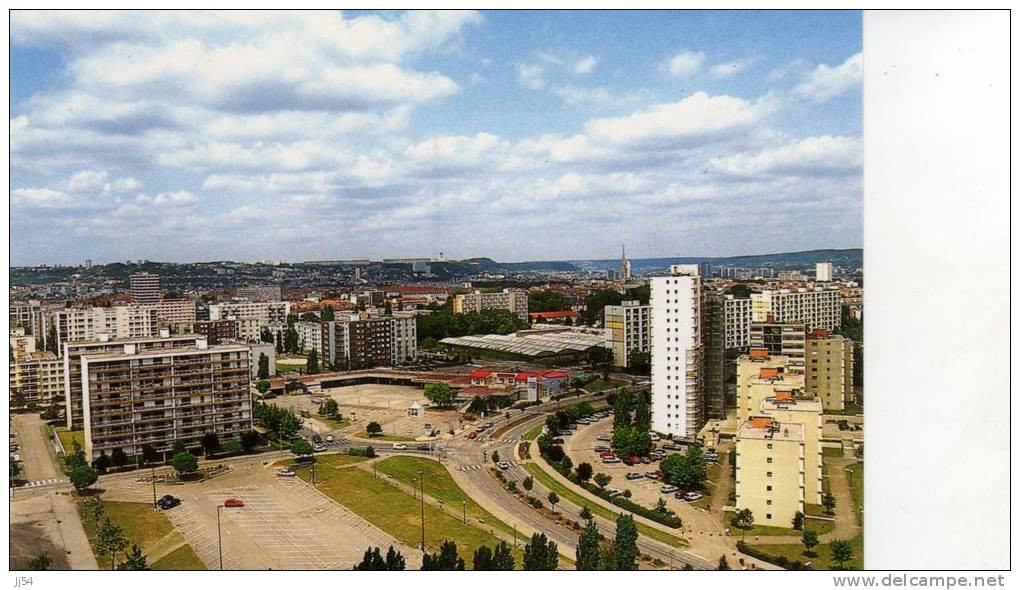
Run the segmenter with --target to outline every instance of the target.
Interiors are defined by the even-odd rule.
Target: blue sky
[[[11,21],[11,255],[13,264],[102,262],[140,258],[171,261],[345,258],[415,256],[444,252],[450,257],[488,256],[500,260],[612,258],[626,241],[630,257],[728,255],[861,245],[861,18],[858,12],[570,11],[277,13],[41,12],[14,12]]]

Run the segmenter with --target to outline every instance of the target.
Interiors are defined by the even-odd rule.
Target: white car
[[[610,456],[611,457],[604,457],[603,456],[602,461],[604,464],[608,464],[621,463],[621,461],[618,457],[614,457]]]
[[[501,470],[506,470],[510,468],[510,464],[505,461],[504,461],[497,463],[497,465]]]
[[[280,469],[276,471],[276,476],[287,477],[292,477],[296,476],[296,473],[290,469]]]
[[[332,435],[328,435],[325,437],[325,441],[331,443],[335,442],[335,440],[333,436]]]
[[[697,492],[689,492],[684,495],[684,499],[689,502],[700,500],[704,496]]]
[[[407,445],[402,443],[394,443],[392,447],[395,450],[405,450],[407,449]]]
[[[668,494],[669,493],[673,493],[677,491],[679,487],[669,484],[665,484],[660,489],[660,493]]]
[[[607,490],[608,492],[608,496],[611,498],[621,495],[622,495],[622,491],[618,490],[620,489],[611,488]]]

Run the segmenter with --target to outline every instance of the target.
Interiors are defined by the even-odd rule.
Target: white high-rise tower
[[[683,265],[675,265],[670,276],[652,278],[650,283],[652,381],[651,385],[652,413],[652,429],[657,432],[681,436],[695,436],[704,423],[705,419],[702,373],[703,356],[701,314],[701,280],[696,267],[687,268]]]

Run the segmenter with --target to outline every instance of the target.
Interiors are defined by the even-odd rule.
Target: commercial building
[[[103,333],[114,339],[151,337],[158,334],[157,306],[149,305],[130,304],[110,307],[79,307],[63,309],[54,314],[59,345],[68,342],[95,340]]]
[[[820,400],[823,410],[837,412],[844,410],[847,402],[852,400],[853,390],[853,341],[840,335],[829,335],[825,330],[814,330],[806,339],[805,360],[806,392]]]
[[[160,282],[159,275],[145,272],[132,274],[130,277],[130,290],[131,302],[137,304],[154,304],[159,302],[161,298],[160,293]]]
[[[695,264],[693,272],[676,264],[673,273],[690,273],[651,278],[650,295],[652,327],[651,339],[652,385],[652,429],[657,432],[681,436],[694,436],[705,422],[702,374],[703,362],[701,304],[701,281]]]
[[[650,352],[651,319],[651,305],[641,305],[637,300],[628,300],[614,306],[608,306],[604,308],[605,347],[612,352],[614,365],[621,367],[630,367],[630,355],[632,351],[646,353]]]
[[[702,343],[704,360],[703,365],[703,381],[705,410],[705,419],[726,419],[725,388],[725,301],[723,293],[702,291]]]
[[[805,439],[803,426],[796,423],[784,423],[770,417],[755,417],[742,422],[736,437],[736,466],[735,489],[737,510],[749,509],[752,513],[756,524],[792,528],[796,512],[804,513],[805,495]]]
[[[453,303],[453,312],[457,314],[499,309],[511,311],[524,320],[528,320],[528,296],[527,291],[520,289],[514,289],[506,288],[501,292],[487,293],[477,290],[470,294],[455,295]]]
[[[726,295],[724,303],[725,325],[725,349],[747,348],[749,344],[750,325],[752,318],[752,303],[750,298],[737,298],[732,295]]]
[[[80,357],[86,457],[93,459],[119,449],[130,456],[142,454],[146,445],[157,453],[170,453],[176,440],[193,446],[198,445],[205,434],[216,433],[221,441],[235,438],[252,429],[249,350],[245,345],[209,346],[203,338],[196,338],[193,346],[159,349],[140,349],[135,343],[123,343],[120,350],[112,352],[91,352]]]
[[[789,358],[784,356],[768,355],[765,350],[752,349],[750,354],[737,358],[737,389],[736,394],[738,423],[742,423],[760,412],[761,406],[765,399],[776,396],[776,392],[802,396],[805,388],[805,380],[802,366],[792,365]]]
[[[788,289],[770,290],[751,294],[752,306],[752,321],[756,322],[803,323],[809,329],[821,328],[829,330],[833,330],[841,324],[841,312],[840,295],[838,289],[817,287],[812,289],[803,288],[795,290]]]
[[[819,282],[833,281],[833,266],[831,262],[816,262],[815,276],[815,280]]]
[[[806,339],[806,331],[803,323],[752,322],[750,326],[749,344],[751,350],[765,350],[770,355],[783,356],[788,357],[791,365],[804,366]]]
[[[236,290],[237,297],[247,299],[254,302],[267,302],[280,301],[282,298],[282,287],[279,285],[258,285],[254,286],[249,286],[241,287]]]
[[[391,365],[395,366],[413,362],[418,357],[417,344],[417,323],[415,314],[396,312],[391,316]]]
[[[170,336],[169,331],[165,330],[156,337],[144,338],[112,339],[108,334],[100,334],[97,340],[91,341],[66,342],[63,345],[64,397],[67,425],[68,429],[81,429],[84,421],[83,412],[81,367],[81,357],[88,354],[105,354],[124,350],[125,344],[131,344],[139,351],[153,351],[196,346],[201,337],[193,335]]]

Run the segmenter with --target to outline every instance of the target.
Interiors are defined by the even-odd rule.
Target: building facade
[[[68,308],[55,313],[56,330],[59,344],[98,339],[101,334],[105,334],[114,339],[151,337],[158,334],[157,311],[155,305],[143,305],[131,304],[108,307],[84,307]]]
[[[524,320],[528,320],[528,296],[527,291],[520,289],[514,289],[506,288],[502,292],[484,293],[478,290],[470,294],[455,295],[453,303],[453,312],[456,314],[476,312],[487,310],[501,309],[511,311]]]
[[[784,423],[770,417],[757,417],[742,422],[736,437],[736,468],[735,489],[737,510],[749,509],[752,513],[756,524],[789,528],[793,528],[793,520],[797,512],[804,513],[805,497],[805,447],[803,427],[795,423]]]
[[[251,371],[251,377],[253,380],[258,378],[259,362],[262,355],[266,356],[268,363],[268,376],[273,377],[276,373],[276,349],[274,343],[248,343],[249,357],[249,363]]]
[[[652,327],[651,337],[652,389],[652,430],[681,437],[695,435],[704,423],[704,405],[702,375],[703,356],[701,327],[701,279],[695,274],[652,277],[650,284],[650,296]]]
[[[14,395],[19,393],[23,396],[26,403],[34,403],[41,406],[50,405],[64,396],[63,361],[50,351],[33,351],[17,354],[10,362],[9,391],[12,400]]]
[[[258,320],[259,324],[264,327],[278,326],[286,324],[290,308],[289,302],[234,302],[213,304],[209,306],[209,320],[216,320],[232,318],[241,319],[253,319]]]
[[[752,303],[750,298],[737,298],[732,295],[726,295],[724,303],[725,325],[725,349],[740,349],[749,347],[749,337],[752,314]]]
[[[81,358],[81,379],[86,456],[92,459],[119,449],[131,456],[141,455],[147,445],[157,453],[172,453],[174,442],[180,440],[194,447],[206,433],[216,433],[221,441],[235,438],[252,429],[249,350],[245,345],[208,346],[204,339],[199,338],[189,347],[141,350],[133,343],[122,344],[120,351],[84,354]]]
[[[395,366],[414,362],[418,355],[417,348],[417,323],[415,314],[395,312],[391,318],[391,365]]]
[[[237,297],[247,299],[253,302],[273,302],[282,300],[282,287],[279,285],[257,285],[241,287],[236,290]]]
[[[806,392],[819,399],[825,411],[839,412],[844,410],[847,402],[852,401],[853,395],[853,341],[840,335],[829,335],[824,330],[812,332],[806,340],[805,359]]]
[[[816,265],[815,280],[819,282],[827,282],[833,280],[833,266],[831,262],[818,262]]]
[[[131,302],[137,304],[154,304],[159,302],[161,298],[160,293],[160,282],[159,275],[145,272],[135,273],[130,276],[130,290]]]
[[[802,366],[791,365],[789,357],[770,355],[762,350],[752,349],[750,354],[737,358],[737,388],[736,395],[738,423],[742,423],[759,413],[764,400],[777,394],[800,396],[804,395],[805,380]]]
[[[703,381],[706,419],[726,419],[725,388],[725,300],[722,293],[702,291],[702,343],[704,352],[703,373]]]
[[[749,344],[751,350],[765,350],[770,355],[784,356],[788,358],[791,365],[804,366],[806,339],[805,325],[799,323],[753,322],[750,327]]]
[[[157,322],[161,325],[175,325],[193,323],[196,321],[196,312],[197,308],[195,300],[183,298],[181,299],[162,299],[155,305]]]
[[[389,365],[392,358],[392,330],[390,317],[369,319],[352,321],[348,323],[348,357],[350,370],[355,370]]]
[[[636,300],[623,301],[619,306],[608,306],[604,307],[605,347],[612,352],[614,365],[621,367],[630,367],[630,351],[638,351],[644,353],[650,352],[651,320],[651,305],[642,305]]]
[[[795,290],[786,289],[765,291],[751,294],[752,306],[752,321],[756,322],[803,323],[809,329],[822,328],[828,330],[832,330],[841,325],[841,304],[839,290],[819,287],[811,289],[803,288]]]
[[[196,321],[193,325],[194,333],[206,337],[208,344],[215,345],[225,342],[235,341],[239,339],[238,320],[217,320],[215,321]]]

